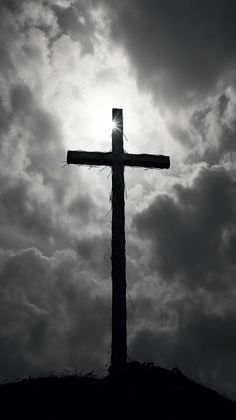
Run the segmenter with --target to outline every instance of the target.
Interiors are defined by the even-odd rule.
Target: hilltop
[[[148,364],[141,364],[137,362],[131,362],[123,371],[116,375],[107,373],[106,377],[100,378],[90,375],[79,375],[61,377],[55,376],[25,379],[17,382],[8,383],[0,386],[0,401],[2,408],[6,408],[9,414],[23,415],[28,418],[45,415],[51,415],[63,418],[77,417],[88,418],[100,415],[106,418],[129,415],[135,417],[158,418],[160,414],[170,416],[181,416],[189,419],[206,415],[223,415],[227,418],[235,417],[236,411],[234,402],[212,390],[187,378],[177,368],[170,370]]]

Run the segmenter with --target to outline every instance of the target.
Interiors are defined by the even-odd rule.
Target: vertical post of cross
[[[125,244],[125,214],[124,191],[124,186],[123,133],[123,120],[122,109],[112,109],[112,119],[115,124],[115,127],[112,132],[112,258],[112,335],[111,358],[111,368],[113,372],[118,372],[124,368],[127,361],[127,342],[126,319],[126,267]]]

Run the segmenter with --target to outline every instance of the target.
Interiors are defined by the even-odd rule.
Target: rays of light
[[[111,125],[112,131],[117,129],[117,125],[116,121],[113,120],[111,123]]]

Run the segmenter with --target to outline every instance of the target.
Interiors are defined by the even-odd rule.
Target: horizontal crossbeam
[[[168,169],[170,166],[170,160],[169,156],[158,155],[144,154],[135,154],[123,153],[123,162],[125,166],[138,167],[153,168]],[[112,166],[112,152],[98,152],[76,151],[68,151],[67,156],[67,163],[70,164],[84,165],[107,166]]]
[[[164,168],[168,169],[170,166],[170,160],[169,156],[158,155],[146,154],[134,154],[124,153],[123,158],[125,167],[126,166],[132,166],[150,168],[157,168],[164,169]]]
[[[96,165],[105,166],[112,166],[112,153],[110,152],[98,152],[76,151],[68,151],[67,154],[67,162],[68,164],[87,165],[93,165],[98,166]]]

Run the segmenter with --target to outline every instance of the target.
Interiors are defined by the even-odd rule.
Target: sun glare
[[[95,114],[94,123],[94,127],[101,137],[105,139],[105,138],[109,138],[113,130],[114,131],[117,127],[117,123],[114,121],[112,121],[110,109],[108,110],[110,111],[103,111]]]
[[[111,124],[112,127],[112,131],[116,129],[117,127],[117,123],[114,121],[113,120]]]

